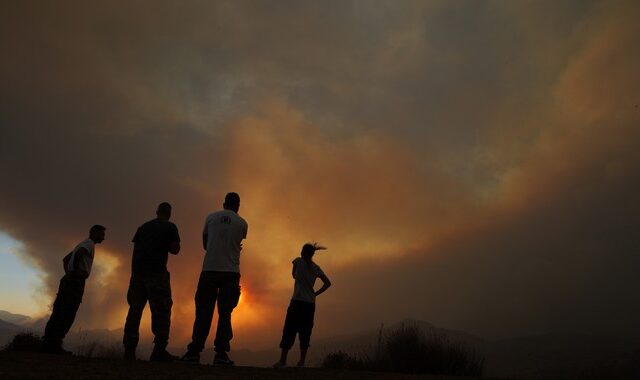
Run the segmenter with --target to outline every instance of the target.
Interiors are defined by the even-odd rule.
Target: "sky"
[[[184,244],[181,254],[168,260],[174,297],[171,344],[187,343],[194,317],[193,297],[203,258],[200,235],[206,214],[220,209],[225,193],[235,190],[242,198],[240,213],[250,224],[241,259],[243,297],[234,314],[235,347],[276,346],[292,288],[290,264],[306,241],[318,241],[330,248],[315,257],[335,285],[318,299],[314,336],[339,335],[411,317],[493,339],[561,331],[616,336],[640,336],[640,254],[640,201],[636,190],[640,184],[640,50],[638,46],[640,3],[633,1],[262,1],[4,2],[0,7],[0,43],[4,53],[0,65],[0,216],[2,281],[11,273],[23,273],[19,288],[0,286],[0,308],[46,318],[62,272],[61,259],[97,223],[107,226],[106,240],[96,248],[95,265],[74,327],[120,329],[124,322],[133,233],[138,225],[152,218],[158,202],[169,201]]]
[[[38,305],[38,301],[43,302],[42,297],[37,300],[39,294],[41,294],[39,287],[39,277],[41,274],[38,269],[23,262],[21,254],[22,248],[19,243],[4,234],[0,234],[0,288],[3,289],[2,294],[2,302],[0,309],[5,310],[10,310],[14,313],[26,315],[37,315],[42,312],[42,308]]]

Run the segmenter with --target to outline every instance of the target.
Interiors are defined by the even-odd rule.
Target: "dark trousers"
[[[214,348],[216,352],[226,352],[230,351],[230,341],[233,336],[231,320],[231,316],[233,309],[237,306],[240,295],[240,274],[231,272],[203,271],[200,276],[197,291],[195,297],[196,314],[192,336],[192,341],[188,346],[188,352],[198,353],[202,351],[209,333],[216,303],[218,304],[218,321],[216,335],[214,342]]]
[[[124,329],[123,343],[126,349],[136,349],[139,339],[139,327],[143,311],[148,300],[151,312],[152,330],[155,337],[154,342],[156,349],[165,349],[168,343],[171,319],[172,299],[170,283],[170,274],[167,272],[163,273],[153,273],[133,274],[131,278],[127,295],[127,300],[129,308]]]
[[[74,321],[78,309],[82,301],[85,285],[85,279],[68,275],[64,275],[60,281],[58,292],[53,305],[52,313],[46,325],[43,341],[44,345],[50,347],[61,347],[64,338],[70,329]]]
[[[314,323],[315,305],[316,304],[307,302],[295,300],[291,300],[290,304],[287,311],[280,348],[290,350],[294,343],[296,334],[298,334],[301,349],[307,349],[310,345],[310,338]]]

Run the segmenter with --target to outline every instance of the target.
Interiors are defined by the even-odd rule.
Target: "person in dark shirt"
[[[124,356],[126,360],[136,360],[136,349],[139,339],[139,326],[144,308],[148,300],[150,306],[152,322],[152,331],[155,336],[154,343],[154,348],[149,361],[172,361],[177,358],[166,351],[169,336],[172,302],[169,272],[167,270],[168,253],[176,255],[180,252],[180,238],[176,225],[169,221],[171,214],[171,207],[170,203],[162,202],[156,212],[157,218],[146,222],[137,229],[132,241],[134,245],[132,261],[132,272],[127,297],[129,309],[125,324],[123,342],[125,350]]]

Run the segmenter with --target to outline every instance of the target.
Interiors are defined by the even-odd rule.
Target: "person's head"
[[[156,214],[159,219],[169,220],[171,217],[171,213],[172,209],[171,205],[167,202],[163,202],[159,204],[157,209]]]
[[[95,225],[90,228],[89,233],[89,237],[93,242],[98,244],[102,242],[105,238],[105,233],[106,229],[104,226],[100,225]]]
[[[239,209],[240,205],[240,198],[238,194],[234,192],[230,192],[225,196],[225,200],[223,205],[224,209],[229,210],[231,210],[237,213]]]
[[[301,257],[306,260],[311,260],[317,250],[323,250],[327,248],[322,246],[321,246],[317,243],[307,243],[303,245],[301,252]]]

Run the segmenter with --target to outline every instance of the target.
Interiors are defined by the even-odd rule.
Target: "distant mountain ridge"
[[[31,318],[28,316],[20,314],[15,314],[5,310],[0,310],[0,320],[11,323],[16,325],[20,325],[25,322],[29,321]]]
[[[19,326],[1,319],[0,320],[0,329],[11,329],[16,330],[22,328]]]
[[[8,342],[18,333],[24,329],[24,328],[15,324],[2,319],[0,319],[0,348],[4,346]]]

